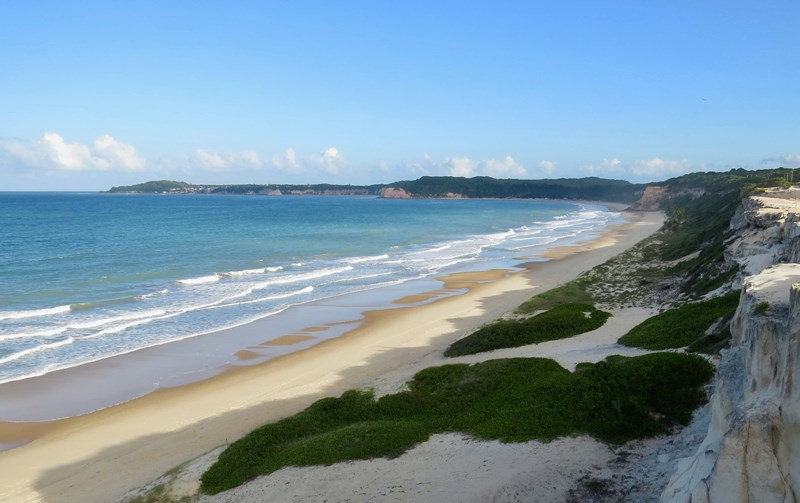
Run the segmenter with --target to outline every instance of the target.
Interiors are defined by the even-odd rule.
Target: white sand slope
[[[458,434],[439,434],[394,460],[378,459],[337,464],[329,467],[285,468],[241,487],[213,497],[203,497],[197,502],[208,503],[283,502],[436,502],[440,503],[481,502],[515,502],[564,503],[570,485],[564,481],[574,481],[598,466],[606,464],[613,456],[608,446],[587,437],[566,438],[547,443],[534,442],[507,444],[473,440]]]

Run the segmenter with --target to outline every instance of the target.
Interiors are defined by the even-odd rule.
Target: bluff
[[[706,436],[693,455],[680,461],[661,498],[662,502],[700,503],[705,502],[797,502],[800,497],[800,266],[797,262],[800,243],[800,202],[794,190],[775,190],[743,199],[732,218],[725,253],[725,260],[737,263],[741,270],[742,292],[739,305],[731,325],[732,340],[730,349],[723,350],[710,406],[710,423]]]

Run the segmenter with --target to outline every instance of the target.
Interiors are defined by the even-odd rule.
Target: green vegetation
[[[739,301],[739,291],[705,301],[685,305],[664,312],[650,318],[632,329],[625,335],[619,339],[619,343],[629,346],[652,350],[659,350],[685,347],[704,337],[706,331],[717,321],[722,320],[721,327],[733,316]]]
[[[187,503],[193,498],[186,496],[188,497],[175,498],[169,493],[167,484],[161,484],[150,490],[145,494],[126,501],[126,503]]]
[[[154,193],[168,193],[174,191],[182,191],[191,188],[191,184],[185,182],[166,180],[160,180],[158,181],[151,181],[131,186],[121,186],[113,187],[107,192],[112,193],[126,193],[131,192]]]
[[[686,351],[693,353],[701,353],[709,355],[717,355],[723,348],[727,347],[732,337],[732,336],[729,326],[721,330],[713,332],[696,340],[687,346]]]
[[[426,177],[411,181],[402,181],[385,185],[378,184],[365,186],[321,184],[300,185],[276,184],[200,185],[169,181],[155,181],[129,186],[111,187],[110,193],[171,193],[265,194],[277,190],[284,194],[346,194],[377,195],[385,187],[402,188],[415,197],[445,197],[449,194],[460,194],[470,198],[527,198],[582,199],[627,202],[635,201],[643,186],[619,180],[608,180],[594,177],[577,179],[536,180],[496,179],[489,177]]]
[[[441,197],[449,193],[455,193],[471,198],[518,198],[522,199],[537,198],[570,199],[582,199],[623,202],[635,202],[644,186],[620,180],[612,180],[590,177],[575,179],[553,179],[537,180],[499,179],[483,176],[469,178],[445,176],[425,176],[416,180],[396,182],[387,186],[403,189],[417,197]]]
[[[783,187],[789,185],[792,170],[779,168],[766,170],[752,171],[737,169],[724,173],[694,173],[671,179],[659,184],[668,187],[669,197],[662,205],[668,216],[664,229],[658,236],[660,244],[657,250],[658,260],[672,261],[699,251],[699,256],[676,264],[670,273],[683,276],[682,291],[691,297],[697,298],[725,284],[738,272],[738,268],[725,263],[723,251],[725,241],[730,237],[729,224],[742,197],[761,192],[767,187]]]
[[[279,191],[283,194],[318,194],[322,195],[335,194],[358,195],[377,195],[383,185],[356,186],[352,185],[312,184],[301,185],[285,184],[247,184],[225,185],[201,185],[165,180],[141,183],[129,186],[118,186],[110,188],[109,193],[178,193],[182,194],[191,193],[238,195],[246,195],[267,194]]]
[[[611,314],[600,310],[589,304],[568,303],[559,305],[541,314],[526,319],[508,319],[498,320],[482,327],[475,332],[453,343],[443,354],[447,357],[460,356],[498,349],[515,347],[570,337],[596,329],[603,325]]]
[[[533,297],[518,307],[515,312],[519,314],[530,314],[539,311],[548,310],[562,304],[571,303],[578,303],[589,304],[594,302],[593,296],[588,292],[586,288],[589,282],[583,275],[579,278],[552,289],[541,293]]]
[[[351,390],[339,397],[320,400],[295,416],[259,428],[231,445],[202,477],[202,491],[214,494],[289,465],[328,464],[344,460],[396,456],[435,433],[462,432],[479,438],[506,441],[548,440],[567,435],[587,433],[605,441],[622,442],[665,432],[675,422],[686,424],[690,419],[692,410],[706,400],[702,387],[713,374],[713,367],[701,357],[683,354],[656,353],[634,358],[615,357],[596,364],[583,364],[572,374],[552,360],[538,358],[493,360],[470,366],[462,364],[428,368],[418,373],[409,384],[409,390],[375,400],[372,392]]]
[[[769,309],[770,306],[768,301],[762,301],[757,304],[755,308],[755,313],[761,315],[765,314]]]

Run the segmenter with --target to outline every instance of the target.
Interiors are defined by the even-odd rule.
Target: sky
[[[244,183],[387,183],[430,175],[478,176],[528,179],[595,176],[639,182],[658,181],[692,171],[726,171],[733,168],[800,167],[800,2],[793,0],[751,2],[742,0],[444,1],[152,1],[120,2],[7,0],[0,6],[0,190],[101,190],[160,178],[207,184]]]

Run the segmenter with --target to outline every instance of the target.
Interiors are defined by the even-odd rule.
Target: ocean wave
[[[214,305],[209,305],[202,308],[207,310],[234,307],[243,305],[247,305],[288,298],[312,292],[316,289],[312,286],[308,286],[296,291],[282,294],[278,294],[262,298],[239,302],[231,303],[222,303]]]
[[[65,339],[48,344],[44,344],[20,351],[0,358],[0,364],[4,364],[9,362],[18,360],[32,354],[62,346],[74,343],[74,338],[70,336]]]
[[[383,260],[389,258],[389,254],[381,254],[383,255],[369,256],[357,257],[341,259],[341,263],[342,262],[350,264],[354,264],[370,262],[375,262]]]
[[[216,274],[204,276],[199,277],[180,280],[177,280],[176,283],[182,285],[186,286],[190,286],[211,283],[216,282],[220,280],[220,276]]]
[[[52,327],[47,329],[29,332],[19,332],[0,335],[0,341],[19,339],[24,339],[40,337],[50,337],[61,334],[67,330],[67,327],[63,326],[59,327]]]
[[[276,266],[274,267],[269,267],[253,269],[248,269],[235,271],[231,271],[222,273],[217,273],[217,276],[225,278],[234,278],[248,276],[250,275],[263,274],[282,271],[283,270],[283,266]]]
[[[372,279],[377,277],[381,277],[388,276],[395,274],[395,273],[390,271],[388,272],[384,272],[352,277],[339,279],[332,282],[333,283],[350,282],[354,282],[361,281],[367,279]]]
[[[161,296],[165,295],[169,293],[169,289],[167,287],[156,292],[140,295],[133,298],[136,300],[144,300]]]
[[[414,263],[424,262],[427,260],[424,258],[410,259],[406,258],[404,259],[398,259],[389,261],[385,261],[384,264],[391,265],[399,264]]]
[[[8,376],[0,376],[0,384],[17,381],[40,376],[56,371],[68,369],[118,356],[120,356],[149,348],[168,344],[218,331],[226,330],[272,316],[283,312],[289,307],[286,306],[267,313],[261,313],[257,316],[251,319],[244,320],[238,323],[213,329],[209,331],[199,332],[151,342],[140,346],[129,347],[112,354],[107,354],[93,355],[87,358],[65,362],[60,362],[60,364],[52,364],[38,370],[20,375]],[[32,348],[28,352],[33,352],[57,346],[54,344],[46,348]],[[71,344],[74,340],[57,344],[60,345]]]
[[[294,283],[309,280],[316,279],[324,277],[343,273],[344,272],[352,271],[354,268],[348,265],[348,266],[313,270],[309,272],[292,275],[271,280],[262,284],[264,285],[261,289],[274,285],[278,285]]]
[[[0,312],[0,320],[15,319],[22,319],[36,317],[47,316],[69,312],[71,311],[71,305],[63,305],[55,307],[31,310],[17,311],[12,311]]]
[[[163,310],[151,310],[149,311],[135,312],[107,318],[102,318],[84,322],[70,323],[66,325],[52,327],[36,331],[24,331],[13,333],[0,335],[0,341],[16,339],[24,339],[40,337],[50,337],[61,334],[69,330],[82,330],[100,327],[114,323],[136,319],[157,317],[167,313]]]
[[[70,307],[72,311],[82,311],[117,304],[126,303],[139,300],[137,296],[129,296],[120,298],[78,303],[71,304]]]
[[[70,329],[82,329],[95,328],[114,323],[136,319],[156,317],[168,313],[164,310],[160,309],[158,310],[154,310],[130,313],[121,315],[78,323],[71,323],[66,327]]]
[[[445,244],[430,248],[418,251],[412,252],[410,253],[414,255],[434,253],[446,250],[452,247],[453,244],[460,241],[453,241],[455,242]]]
[[[547,238],[542,237],[535,239],[537,241],[526,244],[521,244],[517,246],[510,246],[505,249],[513,251],[525,250],[525,249],[542,247],[555,242],[559,240],[559,237],[551,237]],[[515,241],[515,243],[519,243],[523,242],[522,240],[520,241]],[[532,240],[526,240],[529,241],[534,241]]]
[[[179,312],[167,313],[163,315],[137,319],[129,323],[126,323],[105,329],[93,334],[81,337],[81,340],[86,340],[93,339],[121,332],[129,328],[149,323],[157,320],[164,319],[176,316],[183,313]]]

